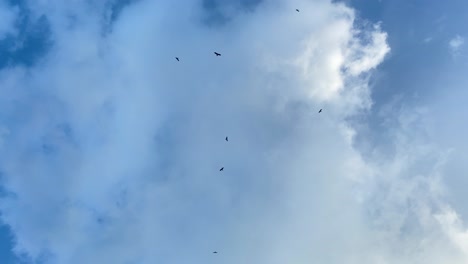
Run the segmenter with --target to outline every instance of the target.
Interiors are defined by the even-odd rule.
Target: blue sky
[[[379,0],[309,1],[264,0],[108,1],[43,2],[25,1],[0,1],[0,162],[1,198],[0,259],[2,263],[252,263],[430,263],[467,263],[468,255],[466,190],[467,128],[465,111],[468,53],[466,49],[466,1]],[[213,51],[223,54],[215,58]]]

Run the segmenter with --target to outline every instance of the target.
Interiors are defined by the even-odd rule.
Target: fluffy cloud
[[[219,12],[230,19],[224,24],[209,24],[200,2],[186,0],[183,4],[172,1],[138,1],[128,6],[115,19],[110,3],[59,2],[28,2],[36,17],[45,16],[51,27],[53,46],[40,63],[32,68],[7,68],[0,73],[0,86],[5,96],[0,98],[2,136],[0,157],[4,184],[10,194],[1,200],[2,219],[11,226],[16,238],[16,252],[46,263],[308,263],[464,263],[463,228],[450,207],[443,203],[439,171],[445,160],[414,134],[419,112],[388,117],[397,151],[390,159],[379,157],[363,158],[353,146],[355,131],[346,119],[371,107],[368,77],[389,51],[385,33],[377,26],[359,28],[352,9],[329,1],[263,1],[252,12],[219,3]],[[223,54],[215,58],[213,50]]]

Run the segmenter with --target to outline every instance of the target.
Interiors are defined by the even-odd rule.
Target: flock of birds
[[[221,54],[217,52],[214,52],[214,53],[217,57],[220,56],[221,56]],[[221,172],[224,171],[224,167],[222,167],[218,170]],[[227,136],[225,138],[226,143],[227,142],[229,141],[229,140]],[[179,57],[175,57],[176,60],[179,61],[180,61]],[[217,251],[213,251],[213,254],[217,254],[218,253]],[[321,109],[317,112],[320,113],[322,112],[322,109]],[[298,12],[300,12],[300,10],[298,9],[295,10]]]

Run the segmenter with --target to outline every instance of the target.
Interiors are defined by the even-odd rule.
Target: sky
[[[0,263],[251,263],[410,264],[468,263],[468,207],[466,203],[468,144],[464,138],[468,129],[466,98],[468,78],[465,73],[468,65],[466,1],[376,0],[199,0],[168,1],[140,0],[59,1],[0,0]]]

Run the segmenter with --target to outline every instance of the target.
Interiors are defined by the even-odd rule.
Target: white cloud
[[[464,44],[465,43],[465,39],[459,35],[457,35],[449,41],[449,44],[450,50],[454,56],[458,55],[460,51],[460,50]]]
[[[429,147],[412,136],[424,111],[394,116],[392,130],[399,151],[389,161],[376,156],[367,161],[352,147],[354,131],[344,119],[371,107],[367,74],[380,64],[389,50],[384,32],[378,27],[355,30],[353,9],[326,1],[265,1],[252,13],[238,13],[226,26],[206,27],[201,23],[199,2],[139,1],[124,10],[108,35],[102,35],[107,5],[89,6],[78,1],[71,5],[51,2],[30,2],[36,15],[45,14],[51,23],[54,44],[51,52],[34,68],[9,68],[0,72],[0,86],[5,96],[0,98],[1,125],[4,129],[0,158],[6,186],[15,196],[1,199],[2,219],[12,227],[17,241],[16,250],[36,259],[49,253],[48,263],[308,263],[312,262],[329,263],[466,263],[466,254],[450,243],[454,234],[440,219],[442,199],[439,171],[445,160]],[[301,6],[301,13],[294,12],[294,6]],[[223,54],[215,58],[213,50]]]
[[[463,223],[460,219],[456,212],[447,207],[445,211],[440,213],[435,216],[442,226],[445,232],[448,234],[451,241],[453,243],[461,250],[462,250],[465,255],[468,255],[468,231],[464,226],[463,228]]]

